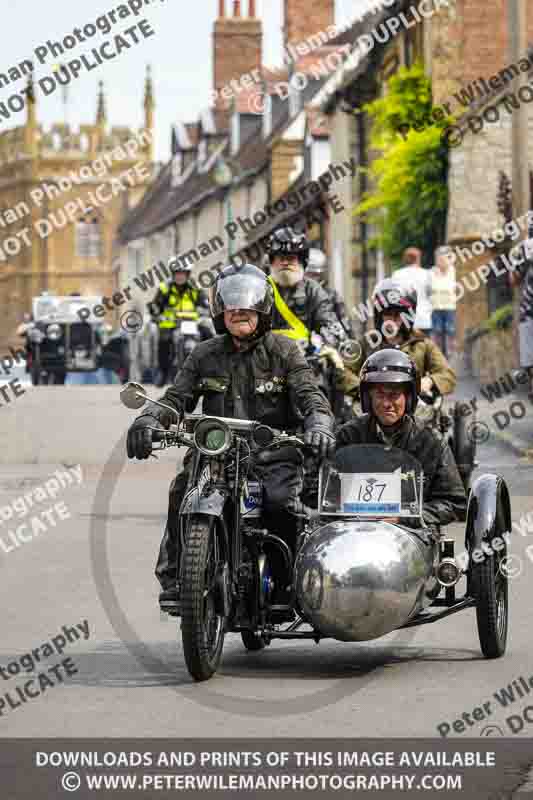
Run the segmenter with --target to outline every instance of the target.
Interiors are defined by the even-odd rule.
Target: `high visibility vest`
[[[277,310],[281,316],[289,326],[289,328],[272,330],[272,333],[285,336],[296,341],[309,341],[310,337],[310,333],[305,324],[293,313],[284,300],[281,295],[274,280],[270,276],[268,279],[273,289],[274,297],[274,302]]]
[[[164,329],[172,329],[176,328],[178,319],[184,319],[195,320],[199,319],[199,315],[196,310],[199,294],[196,289],[188,288],[182,293],[179,293],[174,285],[171,289],[164,283],[161,283],[159,288],[163,295],[168,295],[168,299],[165,307],[161,312],[159,324],[159,328]]]

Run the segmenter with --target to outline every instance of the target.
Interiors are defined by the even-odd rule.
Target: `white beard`
[[[303,279],[304,275],[304,267],[300,267],[296,270],[284,270],[278,271],[272,270],[271,274],[274,281],[281,287],[293,287]]]

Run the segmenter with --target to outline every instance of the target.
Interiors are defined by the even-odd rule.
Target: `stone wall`
[[[472,375],[482,384],[495,382],[503,375],[517,367],[513,354],[513,333],[511,329],[505,329],[500,331],[491,332],[479,338],[472,344],[471,355]]]

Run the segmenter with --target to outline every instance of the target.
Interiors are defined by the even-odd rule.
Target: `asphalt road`
[[[522,559],[522,573],[510,581],[510,634],[506,656],[487,662],[480,653],[474,610],[469,609],[434,625],[406,630],[367,644],[278,642],[255,655],[244,650],[239,635],[227,636],[222,665],[214,680],[196,685],[187,674],[182,654],[178,622],[160,614],[153,568],[164,524],[168,486],[176,466],[176,450],[149,462],[111,465],[104,480],[102,467],[82,465],[82,483],[64,486],[52,497],[34,501],[34,506],[20,522],[59,502],[70,516],[62,521],[50,511],[48,522],[16,547],[6,536],[13,522],[0,519],[0,580],[3,611],[0,644],[0,693],[2,697],[35,676],[26,658],[17,675],[7,672],[7,664],[15,672],[22,656],[37,648],[41,671],[68,657],[70,675],[52,676],[53,684],[29,701],[12,708],[0,703],[0,737],[86,736],[213,737],[219,736],[438,737],[438,726],[491,701],[491,714],[469,726],[459,737],[490,735],[489,724],[507,732],[505,719],[528,704],[527,696],[516,701],[511,709],[498,708],[492,694],[519,677],[533,676],[533,649],[531,633],[531,586],[533,563],[524,552],[530,539],[515,534],[511,551]],[[532,509],[533,464],[519,460],[493,441],[480,448],[480,471],[501,472],[511,489],[513,520]],[[0,464],[1,512],[20,496],[29,495],[66,466],[40,464]],[[100,437],[107,430],[104,409],[93,425],[78,430],[80,454],[97,429]],[[60,638],[46,659],[42,645],[61,634],[62,627],[79,627],[59,656]],[[463,528],[449,528],[462,551]],[[517,736],[531,736],[533,729],[527,722]],[[109,442],[121,435],[110,424]],[[61,432],[51,429],[45,434],[52,438]]]

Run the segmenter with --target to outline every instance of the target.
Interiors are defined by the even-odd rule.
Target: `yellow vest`
[[[162,329],[172,329],[176,327],[178,319],[183,319],[196,320],[200,317],[196,309],[196,304],[198,301],[198,290],[189,288],[179,295],[174,285],[170,290],[166,284],[161,283],[159,287],[161,292],[165,295],[169,295],[167,304],[160,316],[159,327]]]
[[[280,315],[287,323],[290,327],[287,329],[280,329],[272,330],[272,333],[285,336],[296,341],[307,341],[311,338],[309,331],[305,325],[290,309],[282,297],[271,275],[268,279],[273,289],[275,306]]]

